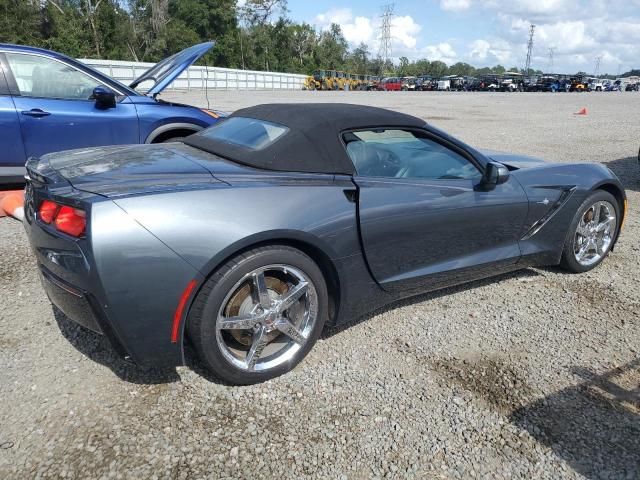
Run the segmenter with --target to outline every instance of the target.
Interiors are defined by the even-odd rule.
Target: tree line
[[[478,69],[467,63],[459,62],[450,66],[441,61],[424,59],[412,61],[402,56],[397,64],[383,62],[366,43],[351,49],[338,24],[333,24],[328,29],[318,30],[308,23],[294,21],[288,17],[286,0],[246,0],[240,7],[235,0],[0,0],[0,42],[37,46],[57,51],[76,58],[93,58],[155,62],[191,45],[209,40],[216,40],[216,46],[200,63],[222,67],[309,74],[317,69],[342,70],[358,74],[409,76],[424,74],[436,77],[447,75],[476,75],[505,72],[506,68],[500,65]],[[513,66],[510,71],[521,71]]]

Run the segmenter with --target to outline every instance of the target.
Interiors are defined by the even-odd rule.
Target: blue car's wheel
[[[212,275],[196,298],[188,320],[188,333],[205,365],[218,377],[233,384],[251,384],[261,382],[289,371],[307,355],[321,333],[327,313],[327,287],[321,271],[311,258],[300,251],[286,246],[270,246],[248,251],[230,260]]]

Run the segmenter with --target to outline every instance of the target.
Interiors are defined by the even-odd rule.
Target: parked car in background
[[[424,91],[428,91],[436,89],[437,84],[431,76],[424,75],[417,77],[416,82],[416,90]]]
[[[621,81],[620,80],[616,80],[616,81],[607,83],[604,88],[604,91],[618,91],[618,92],[622,91],[621,85]]]
[[[499,89],[500,91],[509,92],[524,91],[524,76],[517,72],[507,72],[500,77]]]
[[[0,44],[0,186],[24,184],[24,165],[27,158],[57,151],[87,147],[121,144],[156,143],[172,141],[183,138],[215,123],[220,115],[213,111],[161,100],[157,97],[169,84],[213,46],[214,42],[206,42],[186,49],[156,64],[127,86],[100,72],[62,54],[34,47]],[[135,88],[144,88],[147,92],[141,93]]]
[[[600,79],[594,78],[589,80],[588,89],[590,91],[594,91],[598,92],[604,90],[604,84],[602,80]]]
[[[408,77],[403,77],[401,81],[401,89],[405,91],[415,91],[416,89],[416,77],[414,76],[410,76]]]
[[[378,85],[377,89],[385,91],[400,91],[402,86],[401,83],[401,79],[397,77],[387,77],[382,79],[382,80]]]
[[[450,91],[451,89],[451,81],[448,79],[439,79],[437,85],[437,90],[442,91]]]
[[[479,77],[479,82],[477,86],[477,90],[482,91],[497,91],[499,88],[500,81],[498,76],[494,74],[487,75],[483,75]]]

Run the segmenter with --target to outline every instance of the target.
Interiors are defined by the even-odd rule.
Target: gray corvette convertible
[[[263,381],[290,370],[310,351],[324,327],[351,320],[402,298],[530,266],[560,265],[571,272],[585,272],[597,266],[615,245],[625,214],[625,191],[613,172],[598,164],[559,164],[503,153],[481,152],[414,117],[378,108],[339,104],[297,104],[291,105],[261,105],[241,110],[215,125],[179,143],[85,149],[52,154],[28,161],[25,226],[50,300],[71,319],[106,336],[116,351],[133,362],[162,366],[183,364],[185,342],[191,342],[204,364],[217,376],[236,385]]]

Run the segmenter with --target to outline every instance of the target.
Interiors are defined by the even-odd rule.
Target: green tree
[[[475,70],[470,64],[459,62],[449,67],[449,75],[466,76],[472,76]]]
[[[430,63],[429,69],[428,73],[435,77],[441,77],[447,75],[448,71],[448,66],[442,61],[437,60]]]
[[[0,42],[21,44],[40,45],[42,40],[41,31],[41,9],[39,0],[0,0]]]
[[[340,70],[344,69],[346,56],[348,51],[348,44],[342,33],[340,26],[337,24],[332,24],[328,30],[321,33],[319,40],[314,51],[314,55],[317,64],[323,66],[320,68]]]

